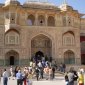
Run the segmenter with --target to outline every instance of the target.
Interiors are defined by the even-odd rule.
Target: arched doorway
[[[31,56],[33,57],[37,56],[37,58],[39,57],[39,60],[40,59],[43,57],[47,57],[49,57],[47,58],[52,57],[52,43],[51,39],[46,36],[42,34],[37,35],[39,36],[34,37],[31,41]],[[41,57],[40,57],[39,56],[43,56]]]
[[[69,50],[65,52],[64,55],[64,63],[67,64],[75,64],[75,55],[73,51]]]
[[[13,57],[15,56],[10,56],[9,60],[10,58],[9,62],[10,60],[10,65],[14,65],[15,58]]]
[[[5,56],[5,65],[19,65],[19,55],[16,51],[12,50],[8,52],[7,52]]]
[[[39,51],[37,52],[36,52],[35,56],[35,60],[39,60],[38,61],[42,60],[42,59],[44,56],[43,52]]]

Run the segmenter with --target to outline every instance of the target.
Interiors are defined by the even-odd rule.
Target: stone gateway
[[[45,58],[55,60],[53,61],[57,61],[57,63],[74,64],[85,64],[85,22],[85,18],[82,18],[84,15],[80,13],[76,10],[72,8],[72,7],[65,3],[64,3],[58,7],[53,4],[50,3],[45,0],[45,2],[40,2],[33,0],[29,0],[22,5],[21,5],[19,1],[15,0],[6,0],[5,3],[6,4],[0,4],[0,63],[1,67],[3,65],[9,66],[7,65],[27,65],[29,62],[29,60],[37,59],[40,60]]]

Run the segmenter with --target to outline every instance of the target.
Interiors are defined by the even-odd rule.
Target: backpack
[[[65,81],[69,81],[68,76],[69,75],[65,75]]]
[[[77,81],[78,77],[77,72],[76,74],[76,70],[74,73],[74,77],[73,80],[76,81]]]

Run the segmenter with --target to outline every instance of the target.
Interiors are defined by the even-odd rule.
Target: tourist
[[[18,73],[18,66],[16,66],[14,72],[15,72],[15,76],[16,78],[16,74]]]
[[[12,80],[14,75],[13,71],[13,67],[11,65],[10,72],[10,76],[9,80],[11,78]]]
[[[45,74],[46,80],[48,80],[49,74],[49,66],[48,66],[44,68],[44,72]]]
[[[22,70],[18,70],[18,73],[16,75],[17,81],[17,85],[22,85],[23,81],[22,82],[23,77],[21,71]]]
[[[32,85],[32,73],[30,71],[27,76],[27,85]]]
[[[37,81],[39,80],[39,68],[37,66],[35,70]]]
[[[53,68],[49,67],[49,79],[52,80],[52,76],[53,72],[52,74],[52,69]]]
[[[33,67],[33,63],[34,62],[30,61],[30,66]]]
[[[28,69],[29,72],[32,73],[32,66],[29,66]]]
[[[41,68],[42,68],[42,64],[39,60],[38,67]]]
[[[69,81],[68,85],[74,85],[74,76],[73,69],[71,67],[68,73],[68,77]]]
[[[77,85],[78,74],[77,73],[74,69],[73,71],[74,75],[74,85]]]
[[[39,71],[39,78],[42,79],[43,79],[43,68],[40,68]]]
[[[78,75],[78,85],[84,85],[84,76],[82,71],[81,69]]]
[[[68,73],[67,71],[65,74],[65,81],[66,85],[69,85]]]
[[[7,84],[8,82],[8,76],[9,78],[8,73],[6,70],[7,69],[4,69],[3,76],[3,85],[9,85]]]
[[[1,83],[2,71],[1,69],[0,72],[0,83]]]
[[[59,71],[63,72],[63,65],[62,62],[59,66]]]
[[[24,85],[28,85],[26,83],[27,74],[25,70],[23,74],[23,79],[22,80],[24,84]]]
[[[66,66],[63,62],[62,67],[63,67],[63,71],[65,74]]]
[[[55,77],[55,68],[56,67],[52,66],[52,79],[56,78]]]

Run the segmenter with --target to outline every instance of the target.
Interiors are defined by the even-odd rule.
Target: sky
[[[68,5],[72,6],[75,10],[77,10],[81,13],[85,14],[85,0],[67,0]],[[52,3],[58,6],[62,4],[64,1],[65,0],[48,0],[48,2]],[[19,0],[17,1],[21,2],[22,5],[25,1],[28,1],[26,0]],[[4,0],[0,0],[0,3],[4,3],[6,1]],[[44,0],[40,0],[42,1]],[[45,0],[45,1],[46,1],[47,0]]]

